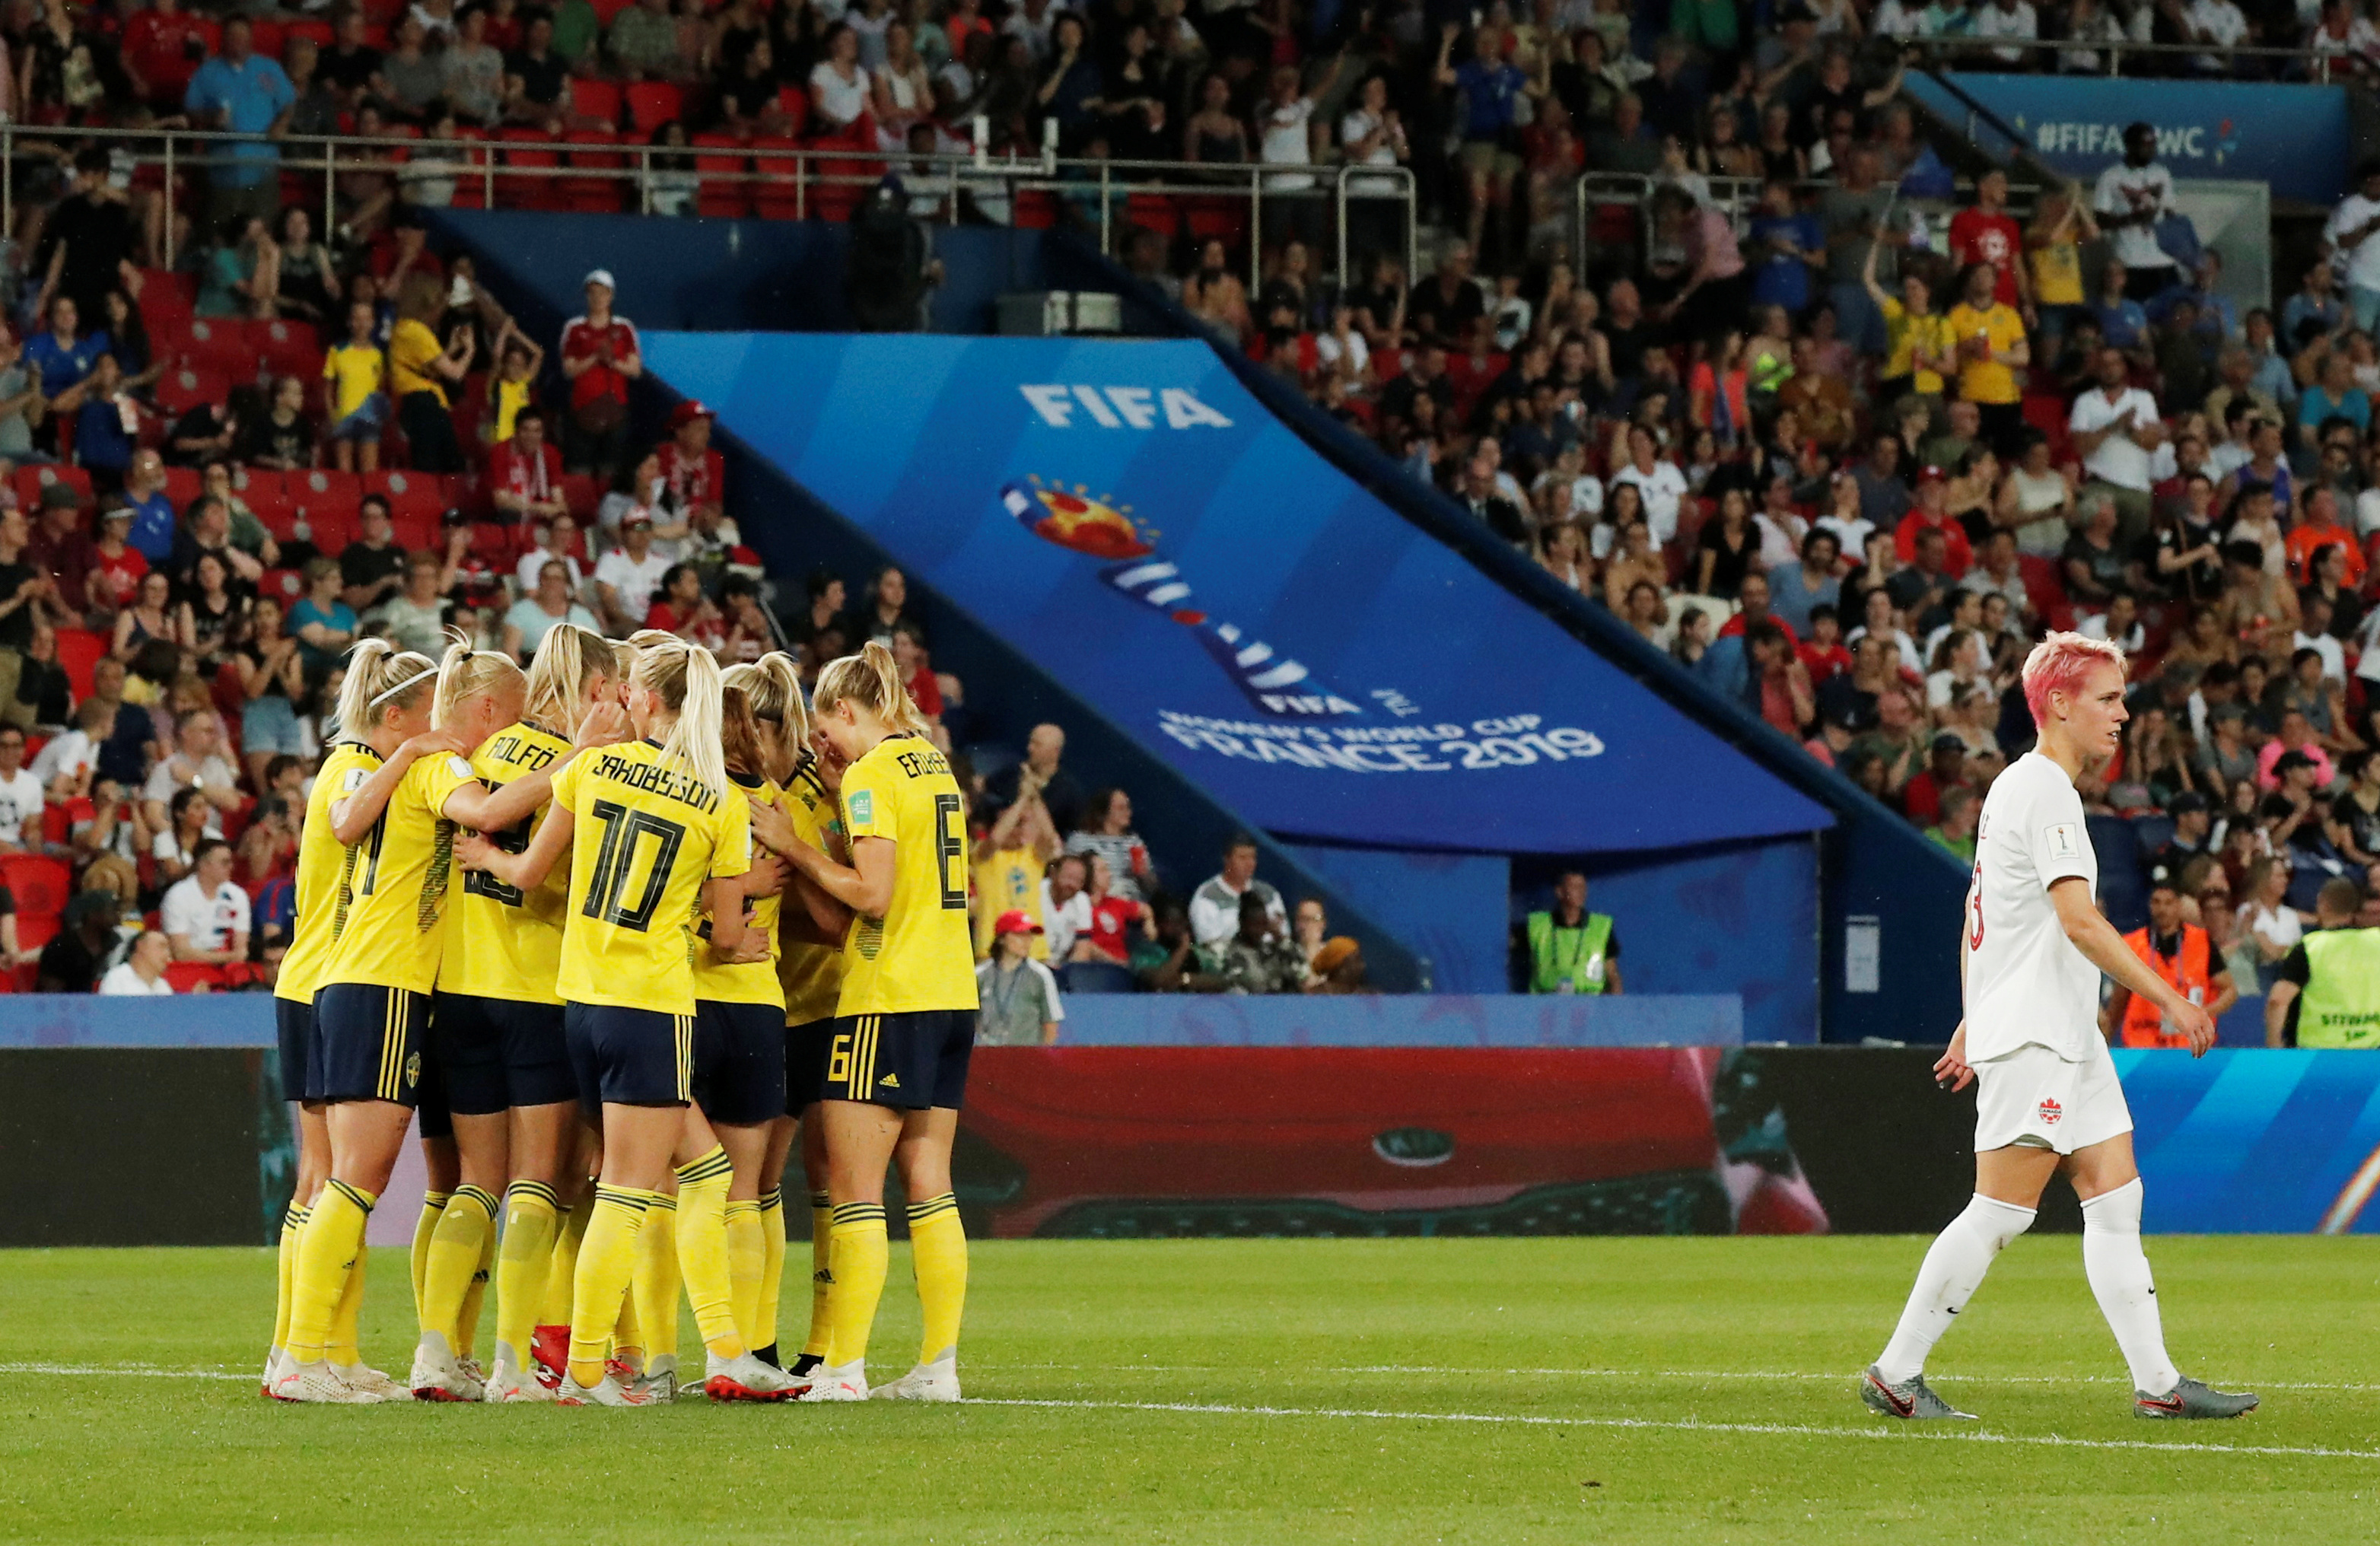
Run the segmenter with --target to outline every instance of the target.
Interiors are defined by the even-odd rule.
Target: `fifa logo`
[[[1192,604],[1193,590],[1176,566],[1157,554],[1153,541],[1160,533],[1145,530],[1132,518],[1132,506],[1116,505],[1110,497],[1094,498],[1080,484],[1071,491],[1034,477],[1026,484],[1008,483],[1000,493],[1004,509],[1028,532],[1069,552],[1105,562],[1098,576],[1108,587],[1184,627],[1259,712],[1276,720],[1330,721],[1363,713],[1360,706],[1319,682],[1305,665]]]

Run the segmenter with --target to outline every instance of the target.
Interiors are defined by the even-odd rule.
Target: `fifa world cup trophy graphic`
[[[1361,706],[1318,681],[1307,667],[1227,622],[1219,622],[1192,603],[1192,589],[1175,566],[1157,554],[1150,538],[1131,518],[1130,508],[1091,496],[1080,486],[1072,492],[1035,478],[1026,484],[1011,483],[1002,490],[1002,505],[1029,533],[1070,552],[1105,562],[1098,576],[1110,588],[1184,627],[1262,714],[1278,720],[1324,722],[1362,714]]]

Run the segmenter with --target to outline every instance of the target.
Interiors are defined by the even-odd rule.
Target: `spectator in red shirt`
[[[122,56],[148,88],[152,103],[179,108],[189,81],[206,53],[205,20],[184,10],[177,0],[152,0],[148,6],[133,11],[124,24]]]
[[[1953,731],[1937,732],[1930,745],[1928,765],[1903,786],[1902,802],[1905,814],[1921,828],[1937,824],[1941,818],[1943,796],[1950,789],[1966,785],[1966,742]]]
[[[1089,944],[1099,959],[1127,965],[1130,959],[1130,931],[1135,927],[1153,940],[1149,910],[1145,903],[1112,895],[1112,872],[1104,857],[1095,853],[1089,856],[1091,877],[1088,890],[1092,920],[1090,928],[1079,937]]]
[[[691,565],[681,563],[671,566],[663,574],[643,625],[646,628],[661,630],[715,650],[725,641],[725,621],[718,607],[703,594],[698,571]]]
[[[560,367],[570,384],[568,412],[563,438],[565,460],[572,469],[610,480],[625,456],[628,383],[643,375],[640,347],[635,325],[612,312],[615,286],[610,271],[596,268],[584,280],[587,312],[565,324],[560,344]]]
[[[101,561],[96,547],[85,531],[80,494],[72,485],[62,481],[43,488],[41,502],[41,519],[29,548],[28,561],[55,582],[55,593],[47,599],[53,622],[59,627],[82,627],[91,610],[87,581]]]
[[[1850,671],[1852,662],[1841,640],[1840,615],[1835,605],[1821,603],[1810,609],[1810,638],[1796,646],[1796,654],[1809,675],[1814,690],[1839,673]]]
[[[132,603],[148,570],[147,559],[128,539],[135,512],[119,499],[100,512],[100,538],[95,545],[94,569],[86,587],[93,613],[111,615]]]
[[[2025,264],[2020,260],[2023,251],[2022,229],[2008,211],[2009,181],[2006,172],[1995,169],[1986,173],[1976,185],[1977,203],[1954,216],[1949,230],[1949,252],[1962,269],[1979,263],[1991,263],[1997,274],[1995,298],[1998,303],[2021,309],[2029,325],[2034,322],[2034,307]]]
[[[534,407],[522,408],[516,417],[514,436],[493,447],[489,459],[489,478],[493,505],[505,517],[515,521],[549,522],[568,513],[561,490],[562,460],[556,449],[546,441],[544,415]]]
[[[1960,522],[1946,512],[1947,476],[1939,466],[1928,466],[1920,473],[1913,507],[1902,517],[1895,531],[1896,557],[1903,564],[1915,562],[1918,532],[1928,528],[1940,530],[1945,542],[1944,572],[1954,580],[1963,575],[1973,561],[1971,543]]]
[[[710,445],[713,414],[698,401],[690,399],[678,404],[666,421],[669,439],[657,447],[656,453],[672,507],[689,519],[703,505],[723,510],[723,460]]]

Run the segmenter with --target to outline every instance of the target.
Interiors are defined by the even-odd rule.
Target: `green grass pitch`
[[[1889,1430],[1855,1403],[1853,1380],[1888,1333],[1925,1243],[1907,1238],[978,1243],[958,1407],[718,1407],[695,1400],[653,1412],[443,1406],[283,1408],[255,1391],[272,1304],[272,1256],[264,1250],[0,1252],[0,1538],[50,1541],[1060,1541],[1245,1542],[1912,1541],[2367,1540],[2380,1536],[2380,1246],[2355,1238],[2152,1238],[2169,1343],[2184,1369],[2265,1394],[2265,1409],[2235,1424],[2159,1425],[2132,1419],[2120,1361],[2087,1293],[2075,1238],[2025,1237],[2008,1252],[1935,1361],[1944,1392],[1985,1418],[1975,1427]],[[413,1342],[403,1253],[380,1251],[372,1265],[366,1354],[402,1378]],[[874,1349],[880,1375],[907,1367],[917,1330],[905,1256],[897,1251]],[[787,1296],[796,1337],[807,1304]]]

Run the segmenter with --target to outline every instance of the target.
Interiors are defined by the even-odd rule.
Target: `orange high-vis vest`
[[[2146,927],[2123,936],[2137,956],[2170,985],[2201,1006],[2213,999],[2211,981],[2213,966],[2210,938],[2204,928],[2184,923],[2178,955],[2170,959],[2157,954],[2151,946],[2151,928]],[[2161,1009],[2136,992],[2130,996],[2121,1029],[2123,1045],[2130,1048],[2187,1048],[2188,1039],[2167,1029]]]

